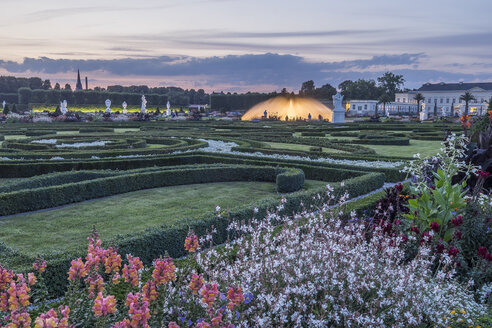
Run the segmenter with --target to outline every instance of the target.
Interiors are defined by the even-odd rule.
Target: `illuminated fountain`
[[[251,108],[242,116],[241,120],[248,120],[272,118],[276,118],[282,120],[318,120],[318,119],[338,122],[337,121],[337,111],[330,108],[315,99],[296,96],[279,96],[259,103]],[[335,95],[334,97],[334,102],[336,107]]]

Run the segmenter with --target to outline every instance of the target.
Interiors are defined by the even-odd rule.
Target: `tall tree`
[[[378,104],[383,104],[383,113],[386,113],[385,108],[386,104],[391,102],[392,100],[390,96],[388,94],[384,93],[378,99]],[[375,113],[375,117],[378,117],[378,106],[376,105]]]
[[[476,99],[471,93],[467,91],[468,92],[464,92],[466,93],[460,96],[460,100],[465,101],[465,112],[464,114],[465,116],[468,115],[468,110],[469,102]]]
[[[390,96],[389,97],[393,99],[395,97],[395,93],[399,91],[400,91],[400,87],[404,84],[405,80],[402,75],[396,75],[391,72],[386,72],[380,77],[378,77],[378,83],[380,87],[384,89],[385,93],[386,93]]]
[[[64,90],[70,90],[71,91],[72,90],[71,85],[67,83],[66,85],[65,83],[65,87]]]
[[[54,90],[60,90],[61,88],[59,83],[57,83],[59,82],[55,83]]]
[[[414,98],[417,102],[417,109],[419,113],[421,111],[420,104],[422,102],[426,99],[425,98],[421,93],[417,93],[414,97]]]
[[[45,79],[42,85],[42,89],[47,90],[51,89],[52,88],[51,83],[49,79],[46,80]]]
[[[312,96],[314,93],[315,88],[313,80],[309,80],[302,83],[302,85],[299,94],[305,96]]]
[[[331,99],[333,95],[335,95],[337,92],[335,88],[328,83],[318,88],[316,88],[314,92],[314,96],[315,98],[324,99]]]

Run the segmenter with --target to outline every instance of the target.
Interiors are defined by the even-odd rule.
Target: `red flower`
[[[402,191],[403,189],[403,185],[400,183],[397,184],[393,187],[398,191]]]
[[[477,251],[477,255],[479,255],[481,257],[485,258],[488,252],[486,248],[483,246],[481,246]]]
[[[455,247],[451,247],[448,251],[448,254],[451,256],[455,256],[459,253],[459,249]]]
[[[462,223],[463,225],[463,221],[462,216],[458,216],[454,218],[451,221],[452,225],[456,227],[461,225]]]
[[[417,234],[420,234],[420,229],[419,231],[418,227],[414,226],[410,228],[411,231]]]
[[[436,253],[440,254],[443,253],[444,249],[445,248],[443,244],[437,244],[436,249]]]
[[[457,240],[461,240],[462,236],[462,232],[460,230],[456,230],[453,235],[453,238]]]
[[[490,174],[490,173],[486,171],[478,170],[476,173],[477,176],[481,178],[486,179]]]
[[[438,232],[439,230],[439,224],[436,222],[432,222],[430,223],[430,227],[434,232]]]
[[[395,220],[394,223],[396,225],[400,225],[401,223],[401,221],[399,220]]]

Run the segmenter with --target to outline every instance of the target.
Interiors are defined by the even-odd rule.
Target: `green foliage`
[[[466,183],[460,184],[452,184],[452,177],[448,173],[439,168],[436,174],[435,172],[434,187],[425,189],[414,199],[408,199],[408,205],[409,213],[402,215],[412,222],[416,222],[419,227],[422,231],[426,231],[430,229],[430,224],[436,221],[439,225],[439,230],[437,233],[442,237],[444,241],[448,242],[452,239],[455,229],[451,226],[450,221],[455,217],[462,214],[466,205],[463,188],[466,187]]]

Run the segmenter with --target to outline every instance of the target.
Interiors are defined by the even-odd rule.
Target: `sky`
[[[76,70],[80,68],[82,77],[89,76],[89,86],[144,84],[151,86],[176,86],[221,92],[272,91],[285,87],[290,91],[297,91],[303,81],[314,80],[316,87],[328,83],[335,86],[347,79],[374,78],[387,71],[403,74],[408,88],[415,88],[427,82],[464,82],[492,81],[492,0],[346,0],[342,1],[322,0],[140,0],[79,0],[0,0],[0,75],[36,76],[56,82],[75,84]]]

